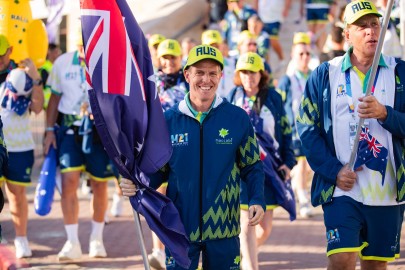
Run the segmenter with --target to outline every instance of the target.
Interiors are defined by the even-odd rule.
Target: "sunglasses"
[[[257,46],[257,43],[251,42],[247,44],[249,45],[247,46]]]

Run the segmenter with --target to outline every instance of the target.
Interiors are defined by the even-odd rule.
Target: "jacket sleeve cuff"
[[[326,182],[330,183],[331,184],[336,185],[336,182],[337,176],[339,172],[343,167],[344,166],[340,163],[338,164],[335,165],[337,166],[333,166],[330,170],[328,177],[325,177]]]
[[[262,200],[251,200],[249,203],[249,207],[253,205],[258,205],[262,206],[262,207],[265,213],[266,209],[266,205],[264,201]]]
[[[387,115],[386,119],[383,121],[377,120],[378,122],[382,127],[387,128],[387,124],[388,122],[389,124],[392,116],[392,112],[393,108],[389,106],[386,105],[385,108],[386,106]]]

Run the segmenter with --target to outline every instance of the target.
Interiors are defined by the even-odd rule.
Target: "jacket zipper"
[[[199,200],[200,200],[199,204],[200,218],[200,240],[202,243],[203,237],[203,188],[202,190],[203,186],[203,126],[201,122],[200,125],[200,171],[199,176],[200,192],[200,196]]]

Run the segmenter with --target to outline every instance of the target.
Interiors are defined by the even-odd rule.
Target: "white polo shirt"
[[[84,100],[88,100],[85,78],[85,70],[80,64],[77,51],[63,54],[55,61],[47,82],[50,87],[53,94],[60,95],[61,97],[58,108],[59,112],[70,115],[79,115],[81,106]]]
[[[358,123],[359,119],[357,115],[358,102],[358,98],[364,95],[363,91],[368,77],[364,78],[360,77],[356,71],[356,69],[351,66],[349,54],[344,55],[346,56],[336,58],[330,61],[330,65],[331,107],[333,126],[333,134],[337,158],[345,165],[349,162],[351,152],[350,141],[350,123]],[[363,170],[356,172],[358,177],[353,187],[349,192],[336,187],[333,197],[346,195],[366,205],[397,205],[396,199],[396,184],[394,168],[393,169],[394,161],[392,143],[392,135],[380,125],[376,119],[365,119],[369,128],[370,132],[377,140],[382,145],[388,150],[388,160],[385,175],[385,180],[381,181],[383,177],[380,172],[372,170],[363,165]],[[393,106],[394,102],[395,77],[394,72],[395,62],[393,58],[387,57],[381,57],[380,62],[381,67],[375,88],[374,95],[380,103],[384,105]],[[347,84],[345,76],[345,70],[350,70],[350,79],[352,98],[347,93]],[[349,101],[354,101],[354,114],[349,111]]]
[[[285,5],[285,1],[283,0],[259,0],[258,3],[258,12],[259,16],[264,23],[268,23],[281,22],[283,19],[282,13]]]

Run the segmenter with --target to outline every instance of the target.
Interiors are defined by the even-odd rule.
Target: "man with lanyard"
[[[239,198],[241,178],[247,183],[249,196],[249,225],[253,226],[258,224],[264,215],[264,200],[263,189],[264,179],[263,168],[259,158],[259,151],[253,128],[245,111],[231,104],[216,94],[223,66],[223,58],[219,49],[206,45],[198,45],[191,50],[184,71],[185,77],[190,86],[190,91],[182,101],[164,113],[172,140],[173,152],[171,159],[159,172],[151,176],[150,187],[156,187],[168,180],[167,196],[172,199],[179,212],[191,243],[188,255],[192,262],[188,269],[197,269],[201,252],[203,270],[226,269],[239,269],[240,255],[239,235],[240,231],[240,211]],[[137,191],[135,185],[129,180],[123,178],[120,183],[124,196],[133,196]],[[166,269],[184,269],[176,263],[167,250]]]
[[[297,120],[297,127],[307,159],[315,173],[312,185],[311,199],[314,206],[322,204],[326,230],[328,269],[356,269],[356,257],[360,255],[361,269],[387,269],[387,262],[392,261],[399,255],[401,228],[403,217],[403,209],[405,182],[404,166],[405,138],[405,94],[403,84],[405,80],[405,63],[383,55],[379,59],[377,72],[373,87],[372,95],[364,96],[365,91],[381,29],[379,18],[381,16],[372,2],[356,0],[346,6],[344,17],[345,28],[344,33],[346,40],[350,45],[348,52],[343,56],[321,64],[310,76],[306,85]],[[370,161],[352,171],[348,164],[355,135],[355,130],[360,118],[365,118],[361,142],[369,152]],[[361,149],[356,153],[362,157],[366,151]]]
[[[301,217],[309,217],[313,214],[309,204],[309,197],[307,194],[307,185],[311,171],[302,149],[301,143],[295,123],[295,119],[298,113],[299,106],[308,77],[312,73],[308,65],[311,57],[310,37],[307,33],[299,32],[294,35],[291,56],[293,64],[295,68],[294,72],[290,75],[283,76],[279,81],[277,90],[282,96],[284,103],[284,108],[287,114],[289,121],[292,126],[292,134],[294,153],[297,160],[297,164],[293,169],[291,173],[293,185],[298,198],[299,206],[299,212]]]
[[[86,87],[84,53],[83,43],[80,35],[77,45],[78,50],[61,55],[54,63],[48,82],[52,90],[51,96],[46,114],[46,132],[44,142],[44,150],[46,155],[51,145],[58,148],[59,160],[62,176],[62,197],[61,202],[67,239],[66,243],[58,255],[59,261],[79,259],[82,254],[80,243],[78,237],[78,221],[79,207],[77,193],[81,172],[86,171],[90,177],[93,194],[93,208],[92,229],[89,244],[89,257],[107,257],[102,237],[104,225],[104,217],[108,204],[107,181],[114,178],[111,162],[106,153],[97,134],[95,129],[90,127],[92,122]],[[62,123],[56,136],[54,132],[54,126],[59,113],[62,113]],[[85,128],[90,132],[89,136],[79,134],[80,128]],[[89,144],[83,144],[83,140],[89,142]]]

